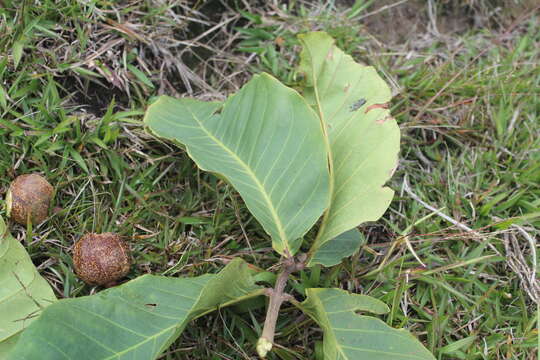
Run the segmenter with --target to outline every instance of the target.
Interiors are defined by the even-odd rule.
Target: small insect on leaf
[[[354,102],[350,107],[350,111],[352,112],[356,111],[361,107],[367,102],[366,99],[362,98]]]

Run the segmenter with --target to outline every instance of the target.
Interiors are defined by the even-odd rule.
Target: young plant
[[[203,169],[223,175],[237,189],[251,212],[271,237],[274,250],[283,256],[282,270],[273,289],[267,291],[270,301],[262,335],[257,344],[257,351],[262,358],[271,350],[278,313],[283,300],[293,298],[283,292],[289,275],[300,269],[318,264],[331,267],[358,250],[362,239],[356,227],[363,222],[377,220],[385,211],[393,196],[393,191],[384,186],[396,166],[399,147],[399,128],[383,105],[391,99],[390,90],[373,68],[359,65],[335,46],[333,40],[325,33],[312,33],[300,37],[303,47],[299,71],[304,77],[304,85],[299,92],[285,86],[268,74],[257,75],[223,104],[162,97],[148,109],[145,122],[154,134],[183,144],[191,158]],[[337,307],[350,296],[358,310],[369,311],[373,306],[362,307],[367,298],[334,291],[321,291],[310,289],[305,303],[299,305],[326,330],[326,340],[336,336],[325,315],[324,302],[329,298],[340,297]],[[360,329],[350,328],[356,318],[345,313],[356,309],[344,307],[343,312],[347,316],[335,325],[348,331],[344,344],[326,341],[326,348],[354,348],[357,357],[360,349],[350,345],[365,341],[366,352],[389,351],[402,335],[395,335],[391,328],[379,335],[392,339],[387,348],[372,348],[381,342],[370,342]],[[307,253],[294,259],[302,244],[303,237],[322,215],[322,219],[316,237]],[[378,312],[385,306],[379,303]]]
[[[319,324],[324,332],[323,351],[324,359],[434,359],[421,343],[406,331],[392,328],[377,318],[355,313],[385,314],[389,309],[383,302],[368,296],[353,294],[340,289],[308,288],[303,303],[284,291],[290,274],[307,267],[336,265],[359,250],[362,238],[357,228],[360,223],[380,219],[393,197],[393,191],[384,186],[396,167],[399,148],[399,128],[384,105],[391,99],[390,90],[373,68],[360,65],[334,45],[334,41],[325,33],[315,32],[299,36],[303,49],[300,56],[299,74],[303,77],[300,88],[291,89],[267,74],[256,75],[238,92],[222,103],[162,97],[149,107],[144,121],[153,134],[181,144],[201,169],[219,174],[230,182],[242,197],[247,207],[271,238],[273,249],[282,256],[281,269],[273,289],[264,289],[254,284],[253,270],[240,259],[234,261],[218,274],[189,279],[170,278],[147,275],[93,296],[58,301],[44,310],[43,314],[24,331],[10,355],[12,359],[73,359],[155,359],[176,339],[189,321],[216,308],[256,296],[267,295],[269,300],[264,328],[255,349],[263,359],[272,349],[279,310],[284,301],[289,301]],[[318,226],[315,239],[303,239],[313,226]],[[73,340],[73,331],[79,335]]]

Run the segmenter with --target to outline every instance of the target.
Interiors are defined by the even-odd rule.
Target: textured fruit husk
[[[51,184],[47,182],[47,180],[41,176],[36,174],[25,174],[17,177],[11,184],[6,197],[7,211],[7,215],[14,221],[25,226],[29,221],[33,224],[38,224],[44,221],[48,216],[50,204],[53,197],[54,189]]]
[[[76,274],[85,282],[92,285],[110,285],[127,274],[130,268],[131,262],[129,247],[127,243],[121,239],[119,235],[112,233],[107,233],[99,234],[91,233],[84,236],[74,245],[73,252],[73,261]]]

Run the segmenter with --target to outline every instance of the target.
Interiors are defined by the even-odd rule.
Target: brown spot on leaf
[[[334,48],[332,47],[328,53],[327,55],[327,59],[329,60],[333,60],[333,56]]]
[[[376,121],[377,124],[382,124],[386,122],[388,120],[393,118],[390,116],[386,116],[382,118],[377,120]]]
[[[384,103],[382,104],[373,104],[367,107],[365,111],[365,113],[368,113],[370,110],[378,108],[387,109],[388,109],[388,103]]]

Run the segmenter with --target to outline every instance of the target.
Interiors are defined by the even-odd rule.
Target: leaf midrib
[[[186,313],[182,320],[182,317],[178,318],[178,322],[170,326],[165,328],[157,333],[151,335],[144,340],[129,347],[103,360],[107,360],[117,358],[143,345],[151,340],[156,340],[160,336],[167,332],[172,330],[175,328],[179,328],[185,325],[187,321],[192,314],[194,310],[199,303],[201,299],[202,294],[208,284],[213,279],[209,279],[203,286],[201,290],[195,299],[191,307]]]
[[[207,129],[202,122],[190,108],[186,106],[186,107],[203,132],[219,146],[223,148],[230,156],[240,164],[255,183],[261,193],[271,215],[278,230],[279,235],[287,250],[289,246],[289,242],[285,233],[283,226],[275,208],[263,185],[249,166],[227,146]]]
[[[188,322],[193,320],[192,316],[200,302],[204,291],[208,283],[214,279],[209,279],[207,283],[206,282],[189,311],[188,310],[183,318],[178,318],[179,322],[175,323],[175,324],[165,328],[162,330],[147,337],[143,340],[121,351],[115,353],[111,356],[104,359],[105,360],[111,360],[117,358],[134,350],[138,348],[148,342],[152,340],[156,340],[160,336],[173,329],[182,327]],[[238,299],[232,300],[233,303],[240,299],[246,299],[252,296],[262,295],[262,290],[258,291],[249,292]],[[210,311],[214,310],[214,306],[208,310],[197,316],[202,316]],[[224,302],[221,306],[223,307],[228,306],[229,302]],[[160,349],[158,355],[162,350]]]
[[[308,265],[310,265],[314,255],[323,244],[322,237],[325,231],[327,225],[331,207],[335,184],[334,172],[333,155],[332,147],[331,147],[327,125],[322,107],[322,103],[320,99],[317,77],[315,73],[314,58],[312,50],[308,45],[304,47],[310,58],[311,62],[311,75],[313,83],[313,89],[315,97],[315,103],[320,123],[321,129],[323,133],[324,142],[327,153],[327,163],[329,175],[329,180],[328,184],[329,196],[327,207],[323,214],[322,221],[315,239],[308,253]]]
[[[312,297],[322,310],[322,317],[324,318],[324,322],[326,326],[330,331],[325,332],[324,336],[332,335],[331,336],[335,344],[335,347],[344,359],[348,359],[346,355],[343,351],[338,342],[334,332],[332,330],[330,319],[326,312],[324,305],[320,297],[316,295],[312,292],[311,294],[308,294],[308,296],[311,295]],[[315,307],[316,313],[320,313],[321,312],[317,311],[317,307]],[[323,326],[321,323],[321,327]],[[327,333],[329,332],[330,334]]]

